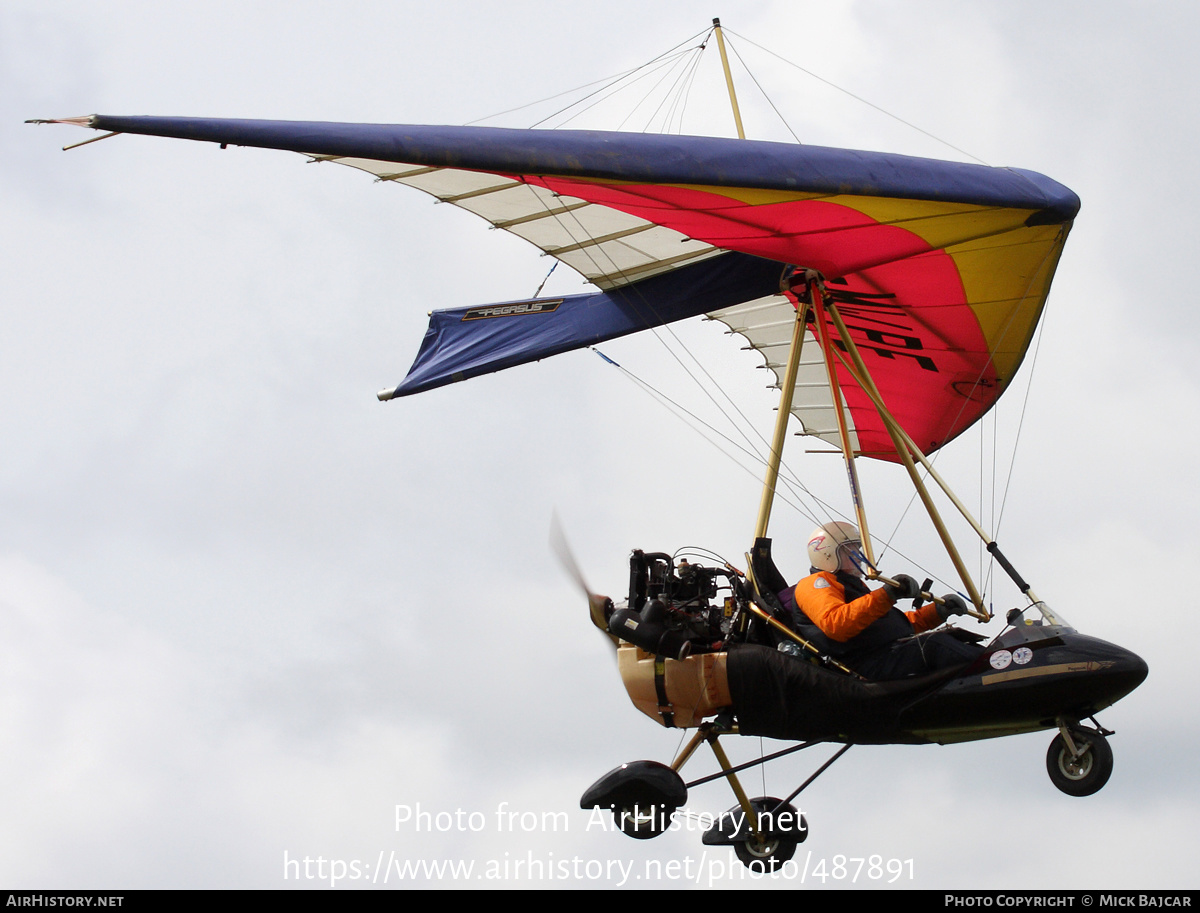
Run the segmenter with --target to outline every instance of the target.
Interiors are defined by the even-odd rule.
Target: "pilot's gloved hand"
[[[915,579],[907,575],[899,574],[892,578],[894,583],[885,584],[884,588],[893,602],[908,598],[916,598],[920,592],[920,587]]]
[[[968,605],[963,598],[955,594],[948,594],[942,597],[943,602],[937,606],[939,615],[943,621],[947,621],[951,616],[958,615],[965,615],[968,611]]]

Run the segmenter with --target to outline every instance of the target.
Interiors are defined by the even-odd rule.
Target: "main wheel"
[[[752,839],[734,844],[735,853],[740,861],[749,868],[758,868],[765,872],[772,873],[792,858],[798,845],[796,841],[774,838],[760,844]]]
[[[1047,754],[1047,769],[1051,780],[1059,790],[1071,796],[1081,797],[1096,794],[1107,782],[1113,770],[1113,753],[1105,737],[1098,732],[1088,729],[1072,729],[1070,735],[1080,753],[1077,757],[1073,757],[1061,733],[1053,739]]]
[[[626,763],[611,771],[591,786],[584,794],[580,801],[581,808],[610,808],[618,829],[636,839],[649,839],[660,835],[667,829],[676,810],[686,805],[687,787],[677,771],[659,762],[642,760]]]
[[[657,805],[629,804],[631,805],[613,807],[613,816],[618,827],[626,834],[636,839],[651,839],[665,832],[676,809],[666,805]]]

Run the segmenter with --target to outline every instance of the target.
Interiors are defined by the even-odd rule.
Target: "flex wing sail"
[[[886,405],[914,442],[926,453],[933,452],[976,422],[1003,394],[1020,365],[1040,317],[1069,227],[1065,225],[1020,225],[984,238],[969,240],[841,276],[827,287]],[[827,320],[834,352],[820,351],[811,313],[791,409],[807,433],[840,447],[836,417],[824,361],[832,360],[844,401],[852,448],[862,456],[896,460],[895,448],[872,402],[852,377],[837,329]],[[777,295],[710,313],[759,351],[781,384],[795,311],[792,301]]]
[[[395,393],[412,393],[703,312],[724,321],[781,374],[781,338],[789,334],[795,299],[779,290],[791,267],[813,268],[823,274],[888,408],[923,450],[934,450],[975,422],[1007,387],[1029,344],[1079,201],[1068,188],[1032,172],[854,151],[715,138],[572,131],[109,116],[97,115],[68,121],[97,129],[289,150],[359,168],[385,181],[416,187],[519,235],[583,274],[600,292],[562,299],[552,306],[527,302],[435,313],[416,364]],[[896,455],[869,401],[835,356],[834,361],[859,452],[889,460]],[[817,394],[825,375],[809,344],[796,411],[806,431],[827,438],[833,425],[830,400]]]

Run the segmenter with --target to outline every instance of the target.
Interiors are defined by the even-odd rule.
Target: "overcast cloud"
[[[643,861],[702,860],[698,831],[638,843],[598,827],[577,799],[604,771],[637,757],[668,761],[680,740],[630,707],[608,652],[546,542],[557,509],[592,586],[620,595],[629,550],[707,546],[738,564],[750,543],[760,484],[591,353],[581,352],[382,405],[373,394],[400,381],[424,333],[427,310],[530,296],[550,266],[533,248],[425,195],[285,153],[125,136],[62,153],[84,130],[23,125],[23,119],[105,113],[456,124],[475,120],[634,67],[722,18],[738,50],[804,142],[959,159],[960,154],[756,50],[742,35],[991,164],[1036,169],[1073,188],[1084,201],[1051,296],[1039,351],[985,427],[948,447],[939,466],[977,504],[981,450],[999,440],[1001,487],[1019,424],[1020,438],[999,539],[1034,587],[1081,630],[1135,650],[1151,665],[1147,683],[1100,718],[1114,736],[1115,773],[1103,792],[1084,800],[1062,796],[1044,774],[1048,733],[952,747],[857,747],[801,797],[813,833],[801,853],[913,859],[911,887],[1195,888],[1198,721],[1190,591],[1196,566],[1197,318],[1189,271],[1195,257],[1197,12],[1185,4],[979,2],[732,3],[705,11],[688,2],[516,3],[84,3],[11,0],[0,7],[0,308],[0,806],[0,884],[11,888],[322,887],[284,860],[359,860],[369,876],[381,857],[496,863],[569,861],[584,877],[564,882],[510,871],[496,886],[604,886],[647,882]],[[678,332],[765,431],[774,405],[755,357],[699,322]],[[613,342],[605,352],[672,395],[704,407],[657,338]],[[683,122],[686,132],[733,132],[712,47]],[[863,467],[873,529],[890,536],[909,500],[898,469]],[[809,486],[848,508],[838,458],[795,450],[790,464]],[[795,577],[811,518],[782,508],[771,526],[781,567]],[[785,795],[824,758],[801,753],[750,777],[752,791]],[[893,540],[903,553],[950,580],[923,521],[910,511]],[[745,76],[738,75],[748,133],[763,139],[791,138]],[[396,806],[464,816],[445,832],[396,823]],[[734,801],[715,783],[692,792],[690,809],[716,814]],[[490,886],[478,879],[417,879],[432,887]],[[486,122],[528,127],[546,108]],[[561,268],[546,293],[582,290]],[[711,868],[720,886],[763,886]],[[762,746],[748,738],[729,749],[748,759]],[[614,127],[599,110],[577,125]],[[1000,614],[1018,594],[998,586]]]

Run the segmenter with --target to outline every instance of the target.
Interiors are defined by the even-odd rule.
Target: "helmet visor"
[[[861,540],[857,539],[849,539],[839,545],[837,551],[839,562],[839,570],[865,576],[873,569],[863,552]]]

